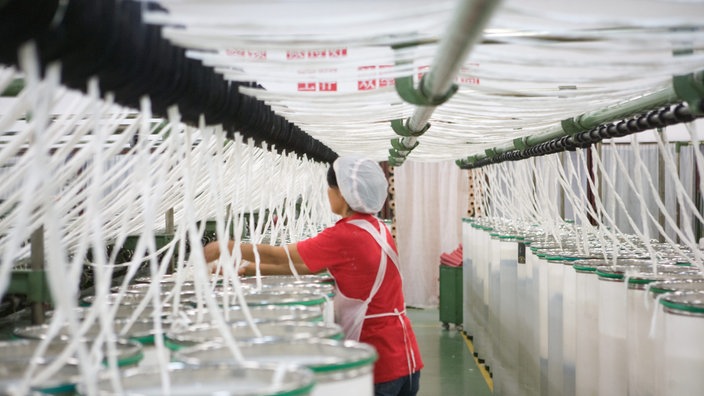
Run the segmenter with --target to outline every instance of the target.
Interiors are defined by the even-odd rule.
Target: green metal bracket
[[[389,165],[394,166],[399,166],[403,164],[405,160],[405,158],[402,159],[400,158],[389,156],[388,161]]]
[[[461,168],[468,167],[474,164],[478,159],[478,155],[473,155],[463,159],[456,160],[456,164]]]
[[[422,77],[419,85],[420,89],[416,89],[413,84],[413,76],[409,76],[399,77],[395,79],[395,87],[398,94],[404,101],[411,104],[421,106],[438,106],[444,103],[454,95],[458,91],[458,87],[455,83],[450,87],[447,93],[440,97],[432,98],[427,96],[423,91],[422,87],[423,87],[426,74]]]
[[[417,140],[415,143],[412,147],[408,147],[403,144],[401,139],[397,138],[393,138],[395,139],[391,139],[391,144],[393,148],[399,151],[404,151],[409,152],[415,148],[420,144]]]
[[[11,272],[11,280],[7,292],[11,294],[22,294],[27,296],[27,298],[30,302],[51,303],[51,295],[49,290],[45,271],[25,270],[17,270]]]
[[[525,137],[521,137],[513,140],[513,145],[516,150],[524,150],[528,148],[529,147],[528,145]]]
[[[576,134],[584,131],[584,128],[581,127],[575,119],[576,118],[569,118],[561,121],[561,124],[562,128],[566,134],[570,135],[574,135]]]
[[[704,72],[686,74],[684,75],[673,76],[673,88],[678,97],[687,103],[692,114],[693,115],[704,115],[704,110],[701,109],[701,103],[704,96]]]
[[[430,123],[426,123],[426,125],[419,131],[414,132],[410,130],[407,126],[407,120],[405,123],[403,119],[396,119],[391,121],[391,126],[396,134],[405,137],[417,137],[422,135],[431,127]]]
[[[394,149],[389,149],[388,152],[389,152],[389,156],[392,157],[405,160],[407,156],[410,153],[407,151],[398,151]]]

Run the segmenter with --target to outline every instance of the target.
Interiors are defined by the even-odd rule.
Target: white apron
[[[372,289],[366,300],[362,300],[345,296],[336,285],[334,302],[335,308],[335,321],[341,326],[345,333],[345,339],[359,341],[359,336],[362,332],[362,325],[366,317],[367,308],[379,289],[386,273],[387,257],[391,257],[391,261],[398,267],[398,256],[387,242],[385,233],[386,227],[383,223],[379,222],[380,230],[378,230],[366,220],[350,220],[350,223],[366,231],[374,238],[381,248],[382,254],[379,263],[379,270],[376,275]],[[398,309],[393,312],[372,315],[376,317],[394,315],[399,315]]]
[[[398,256],[386,239],[386,226],[378,220],[379,230],[367,221],[358,219],[349,221],[349,223],[361,228],[372,235],[381,248],[381,258],[376,278],[368,298],[364,300],[347,297],[337,288],[334,298],[334,302],[336,321],[342,327],[346,339],[359,341],[363,323],[365,319],[389,316],[395,316],[399,318],[404,332],[404,341],[409,367],[409,376],[416,367],[414,354],[409,344],[405,322],[403,318],[405,314],[405,306],[402,312],[395,308],[393,312],[365,315],[369,304],[378,291],[384,279],[387,266],[387,257],[391,258],[392,263],[398,268]]]

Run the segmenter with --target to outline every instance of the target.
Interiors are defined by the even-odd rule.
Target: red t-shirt
[[[308,268],[314,273],[327,269],[335,279],[337,287],[346,297],[367,300],[377,274],[381,255],[381,248],[368,232],[350,223],[349,220],[362,219],[368,221],[378,229],[378,221],[374,216],[366,214],[356,214],[339,221],[316,236],[297,243],[298,252]],[[404,339],[404,329],[397,315],[384,317],[365,319],[360,336],[360,341],[374,346],[379,357],[375,364],[374,373],[374,382],[378,383],[390,381],[410,374]],[[390,313],[397,309],[401,312],[405,307],[401,275],[389,257],[385,276],[381,287],[368,306],[367,315],[381,313]],[[408,340],[415,362],[410,359],[411,373],[420,370],[423,366],[415,336],[412,330],[410,320],[403,314]],[[384,227],[388,242],[396,250],[395,244],[388,230]]]

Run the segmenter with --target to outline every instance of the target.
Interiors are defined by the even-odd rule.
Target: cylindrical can
[[[304,366],[314,371],[316,384],[311,395],[318,396],[334,395],[339,396],[370,396],[374,394],[373,370],[377,355],[374,349],[369,345],[353,341],[340,341],[320,339],[309,339],[305,340],[261,342],[255,343],[238,344],[238,348],[244,360],[262,363],[290,363]],[[219,343],[209,343],[190,348],[186,348],[176,353],[174,359],[191,365],[214,364],[232,364],[237,362],[229,347]]]

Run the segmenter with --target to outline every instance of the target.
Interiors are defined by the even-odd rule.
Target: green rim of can
[[[704,306],[694,306],[689,304],[681,303],[677,303],[669,301],[663,298],[664,299],[660,299],[660,303],[664,306],[671,309],[693,313],[700,314],[704,314]]]
[[[576,271],[583,272],[595,273],[597,269],[597,267],[595,266],[589,266],[581,265],[577,263],[573,264],[573,267]]]
[[[598,269],[595,269],[596,273],[599,277],[604,278],[622,280],[624,279],[624,275],[622,273],[604,272]]]

